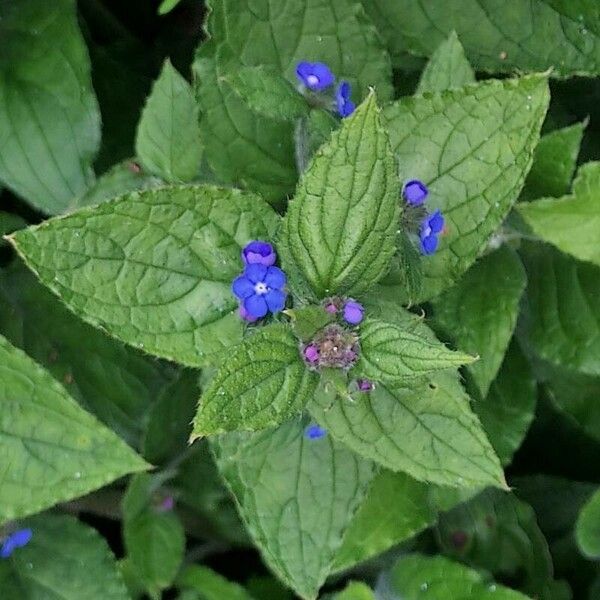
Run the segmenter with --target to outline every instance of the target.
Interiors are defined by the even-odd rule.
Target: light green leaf
[[[388,106],[385,110],[392,147],[396,155],[401,180],[420,179],[429,186],[428,211],[440,209],[446,218],[447,234],[440,236],[440,247],[435,254],[422,259],[424,281],[422,293],[412,300],[419,302],[434,297],[461,277],[482,251],[507,214],[519,194],[530,165],[548,103],[548,89],[546,79],[537,75],[514,80],[488,81],[439,94],[403,99]],[[396,286],[397,295],[405,301],[409,299],[404,288]]]
[[[530,600],[527,596],[509,588],[487,581],[476,571],[441,556],[429,557],[414,554],[403,557],[395,565],[386,580],[386,588],[404,600],[427,600],[431,598],[450,600]]]
[[[372,24],[353,0],[312,0],[280,6],[275,12],[266,0],[259,0],[250,7],[245,0],[229,0],[225,2],[209,2],[210,9],[206,27],[210,39],[199,48],[193,66],[196,82],[196,89],[202,112],[201,125],[203,138],[212,140],[206,149],[207,158],[215,173],[224,181],[258,191],[270,202],[279,202],[292,192],[297,176],[294,158],[293,128],[291,124],[264,118],[250,111],[223,78],[243,66],[265,65],[274,68],[296,85],[295,69],[298,61],[321,61],[327,63],[338,79],[348,80],[356,89],[356,99],[365,96],[369,86],[375,86],[380,96],[386,100],[392,94],[390,61]]]
[[[83,322],[65,308],[59,300],[38,282],[32,273],[20,263],[0,272],[0,333],[45,368],[59,381],[63,383],[72,397],[130,444],[137,448],[145,415],[161,390],[172,380],[172,368],[122,344]]]
[[[241,586],[234,582],[229,581],[219,574],[211,569],[207,567],[199,565],[191,565],[185,569],[178,579],[177,582],[178,587],[192,590],[199,593],[199,600],[254,600],[252,596]]]
[[[0,522],[25,516],[99,488],[126,474],[147,468],[146,463],[112,432],[79,407],[63,388],[44,370],[0,336],[0,437],[2,441],[3,453],[0,493]]]
[[[371,318],[367,318],[360,326],[360,340],[361,348],[359,361],[353,370],[354,374],[362,378],[394,384],[407,384],[411,381],[436,372],[457,367],[472,362],[474,358],[466,354],[450,350],[437,340],[422,336],[398,325]]]
[[[142,163],[148,170],[166,181],[175,183],[193,180],[199,174],[202,155],[202,146],[199,125],[199,111],[190,85],[167,60],[148,98],[138,125],[136,141],[136,152]]]
[[[262,66],[243,67],[223,77],[254,113],[273,119],[293,122],[296,119],[307,116],[309,110],[309,106],[305,98],[295,89],[293,85],[274,69]]]
[[[218,466],[238,502],[240,513],[260,550],[267,565],[304,600],[313,600],[328,574],[347,527],[364,496],[373,475],[373,464],[363,460],[327,436],[317,440],[309,440],[304,437],[305,420],[296,419],[288,422],[278,428],[253,434],[240,433],[228,434],[215,439],[213,444]]]
[[[600,311],[600,267],[572,259],[549,246],[541,244],[528,243],[522,245],[521,253],[528,275],[528,283],[523,323],[523,337],[535,353],[545,360],[572,370],[594,376],[600,375],[600,326],[598,318]]]
[[[359,582],[350,582],[343,591],[335,595],[335,600],[376,600],[372,590],[366,584]]]
[[[551,243],[563,252],[570,254],[579,260],[588,261],[600,266],[600,184],[600,162],[592,162],[581,166],[574,182],[572,194],[558,199],[546,198],[527,203],[522,203],[517,206],[519,214],[531,228],[534,234],[544,241]]]
[[[9,560],[0,562],[0,584],[3,598],[14,600],[48,600],[52,599],[71,600],[129,600],[129,596],[117,567],[115,558],[106,542],[93,528],[79,522],[72,516],[47,514],[28,519],[21,525],[32,529],[33,535],[28,545],[15,551]]]
[[[455,31],[452,31],[446,40],[441,43],[432,55],[421,76],[416,92],[418,95],[427,92],[439,92],[454,88],[460,88],[467,84],[475,82],[475,74],[468,60],[465,55],[464,50]]]
[[[591,497],[582,509],[577,520],[575,532],[578,545],[583,554],[591,559],[600,559],[600,489]]]
[[[254,431],[274,426],[301,412],[315,390],[317,382],[317,376],[307,369],[301,357],[298,342],[288,325],[273,324],[248,337],[242,344],[231,351],[226,360],[202,395],[193,429],[193,438],[235,430]]]
[[[162,0],[162,1],[158,9],[158,14],[162,16],[163,15],[167,14],[173,10],[182,0]]]
[[[93,180],[92,162],[100,143],[100,115],[90,76],[90,62],[78,24],[74,0],[23,0],[19,2],[3,2],[0,7],[0,38],[2,42],[0,61],[0,174],[0,180],[41,211],[53,214],[65,212]]]
[[[433,304],[435,327],[449,336],[461,350],[479,356],[479,360],[467,368],[481,396],[485,397],[493,380],[497,374],[516,325],[519,309],[519,303],[526,285],[526,277],[524,268],[516,252],[507,246],[503,246],[497,250],[486,255],[473,265],[456,285],[438,297]]]
[[[357,512],[344,537],[343,543],[336,556],[334,570],[341,571],[378,554],[399,543],[413,536],[433,523],[438,516],[429,500],[429,486],[413,479],[403,473],[396,473],[383,469],[375,478],[364,501]]]
[[[331,140],[320,149],[300,181],[295,198],[290,204],[283,222],[280,250],[284,267],[290,276],[290,281],[299,295],[311,295],[320,298],[333,294],[360,295],[385,273],[395,249],[395,237],[398,226],[399,185],[387,135],[382,126],[375,97],[372,93],[332,136]]]
[[[490,387],[486,399],[477,399],[473,404],[473,409],[478,416],[485,431],[492,445],[502,464],[506,465],[510,463],[513,455],[522,443],[533,420],[536,402],[536,383],[527,360],[520,349],[517,343],[513,341],[507,352],[497,377]]]
[[[560,129],[555,130],[541,137],[540,141],[535,150],[533,163],[526,180],[521,199],[535,199],[545,197],[558,197],[568,193],[576,166],[582,138],[588,122],[582,122]]]
[[[210,361],[212,355],[241,340],[243,323],[235,311],[236,301],[230,289],[231,282],[241,269],[240,249],[252,239],[272,239],[278,223],[278,216],[256,196],[229,189],[206,186],[184,186],[136,192],[94,208],[85,209],[61,219],[54,219],[14,234],[12,242],[41,280],[65,302],[72,311],[91,324],[147,352],[191,366],[200,366]]]
[[[409,0],[361,0],[384,38],[397,66],[401,66],[404,52],[426,56],[430,55],[453,29],[457,32],[471,62],[477,70],[512,73],[516,70],[525,71],[542,71],[553,67],[555,76],[570,76],[578,74],[595,74],[600,72],[600,18],[595,0],[513,0],[509,3],[492,0],[455,0],[448,2]]]

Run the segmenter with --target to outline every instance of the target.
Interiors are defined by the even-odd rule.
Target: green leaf
[[[427,92],[439,92],[454,88],[459,88],[475,81],[475,74],[466,56],[456,32],[452,31],[446,40],[441,43],[432,55],[421,76],[416,92],[418,95]]]
[[[575,532],[578,545],[583,554],[589,558],[597,560],[600,559],[600,489],[587,502],[582,509],[577,520]]]
[[[585,374],[596,376],[600,375],[600,328],[598,322],[600,307],[600,269],[596,266],[575,260],[546,245],[529,243],[521,245],[521,253],[528,275],[528,283],[523,323],[523,337],[535,352],[545,360]]]
[[[307,440],[304,436],[305,420],[296,419],[288,422],[278,428],[253,434],[243,433],[228,434],[215,439],[213,444],[218,466],[238,502],[240,512],[267,565],[305,600],[313,600],[328,574],[347,527],[364,496],[373,475],[373,464],[363,460],[327,436],[318,440]]]
[[[182,0],[162,0],[162,1],[158,9],[158,14],[162,16],[167,14],[176,8],[176,7]]]
[[[15,214],[10,213],[2,211],[0,211],[0,236],[3,236],[17,230],[27,226],[26,221],[21,217]],[[6,242],[0,238],[0,246],[4,246]]]
[[[481,396],[485,397],[498,372],[515,327],[519,310],[519,303],[526,285],[526,277],[524,268],[516,252],[507,246],[503,246],[497,250],[486,255],[473,265],[456,285],[438,297],[433,304],[435,327],[444,332],[464,351],[479,356],[479,360],[467,368]]]
[[[58,0],[52,3],[41,0],[24,0],[18,3],[4,2],[0,7],[0,37],[2,44],[0,69],[0,180],[42,212],[54,214],[65,212],[93,180],[92,161],[98,149],[100,140],[100,116],[91,81],[89,57],[78,26],[74,0]]]
[[[129,600],[129,596],[117,567],[115,558],[105,540],[93,528],[79,522],[72,516],[47,514],[28,519],[21,525],[32,529],[33,535],[28,545],[15,551],[9,560],[0,562],[0,582],[3,598],[18,600],[47,600],[51,599],[70,600]]]
[[[376,600],[372,590],[366,584],[359,582],[350,582],[343,591],[335,595],[335,600]]]
[[[595,74],[600,72],[600,21],[595,0],[512,0],[509,4],[492,0],[455,0],[451,3],[437,2],[422,2],[418,0],[361,0],[384,38],[396,65],[401,66],[404,52],[425,56],[430,55],[453,29],[457,32],[465,48],[468,57],[477,70],[511,73],[515,71],[541,71],[551,68],[556,76],[571,76],[579,74]]]
[[[548,103],[548,89],[546,79],[537,75],[514,80],[488,81],[439,94],[403,99],[388,106],[385,111],[392,147],[397,158],[400,180],[420,179],[429,186],[428,210],[440,209],[446,218],[447,234],[440,237],[440,247],[434,255],[422,259],[424,281],[422,293],[412,300],[420,302],[434,297],[460,278],[486,246],[491,236],[501,224],[519,194],[530,165]],[[407,294],[403,288],[395,287],[397,295],[406,302]]]
[[[545,197],[559,197],[568,193],[576,166],[583,134],[588,122],[582,122],[560,129],[551,132],[541,137],[540,141],[535,150],[533,163],[526,180],[521,199],[535,199]]]
[[[148,357],[91,327],[69,312],[60,301],[37,281],[34,275],[20,263],[0,272],[0,333],[50,372],[55,378],[66,386],[70,395],[134,447],[138,444],[145,416],[161,389],[172,380],[172,367]]]
[[[164,64],[160,75],[155,83],[141,116],[137,131],[136,144],[136,153],[145,167],[151,172],[169,182],[191,181],[199,174],[202,155],[202,145],[198,121],[199,111],[190,85],[167,60]]]
[[[291,325],[296,336],[303,342],[307,342],[313,339],[318,332],[335,320],[335,315],[327,312],[323,306],[317,306],[309,305],[294,309],[287,310],[286,314],[292,318]]]
[[[334,570],[341,571],[380,553],[401,542],[415,535],[433,523],[438,516],[429,500],[429,486],[413,479],[406,474],[383,470],[374,479],[366,497],[349,527],[342,545],[336,556]]]
[[[426,600],[430,598],[438,598],[446,600],[530,600],[527,596],[509,588],[488,582],[476,571],[441,556],[429,557],[413,554],[401,558],[395,565],[387,578],[387,585],[391,592],[405,600]]]
[[[223,78],[241,67],[265,65],[274,68],[291,82],[296,84],[295,69],[299,61],[321,61],[327,63],[339,80],[347,80],[356,88],[355,98],[363,98],[370,86],[375,86],[380,96],[386,100],[392,94],[390,61],[376,32],[361,7],[351,0],[309,0],[301,5],[293,3],[274,12],[266,0],[261,0],[250,7],[245,0],[234,0],[226,3],[213,1],[209,3],[210,10],[206,26],[210,39],[199,48],[193,65],[197,94],[202,110],[201,125],[203,139],[212,140],[206,149],[207,159],[213,170],[223,181],[258,191],[270,202],[279,202],[292,192],[297,178],[294,156],[293,129],[291,124],[261,117],[248,108]]]
[[[423,336],[394,324],[367,317],[360,327],[360,340],[361,348],[359,361],[352,372],[360,377],[392,384],[406,384],[410,381],[440,371],[457,367],[472,362],[474,358],[466,354],[450,350],[434,338]]]
[[[2,483],[0,487],[0,522],[25,516],[99,488],[126,474],[147,468],[146,463],[112,432],[79,407],[63,388],[48,373],[0,336],[0,436],[3,448]]]
[[[518,213],[532,229],[534,234],[544,241],[551,243],[562,251],[571,255],[580,260],[588,261],[600,266],[600,246],[597,242],[600,238],[600,162],[592,162],[581,166],[574,182],[572,194],[558,199],[546,198],[518,205]]]
[[[239,584],[229,581],[219,574],[207,567],[199,565],[191,565],[185,569],[178,579],[176,584],[181,588],[193,590],[199,593],[199,600],[254,600],[252,596]]]
[[[320,149],[300,181],[295,198],[290,204],[284,220],[280,246],[282,261],[298,294],[315,296],[321,298],[331,294],[360,295],[385,273],[395,249],[395,237],[398,226],[399,186],[387,136],[382,126],[375,97],[373,93],[333,135],[330,141]]]
[[[64,218],[51,220],[13,235],[12,242],[41,280],[64,301],[73,312],[94,326],[101,328],[123,341],[153,354],[191,366],[200,366],[212,360],[212,355],[241,340],[243,325],[235,310],[237,303],[230,289],[231,282],[241,269],[240,249],[252,239],[272,239],[279,220],[276,214],[258,197],[235,190],[206,186],[186,186],[136,192],[91,209],[83,209]]]
[[[243,67],[223,77],[254,113],[266,117],[277,120],[290,121],[306,116],[309,110],[309,106],[305,98],[295,89],[293,85],[274,69],[262,66]]]
[[[513,455],[522,443],[533,420],[536,403],[536,383],[527,360],[520,349],[517,343],[513,341],[507,352],[497,377],[490,387],[487,396],[474,402],[473,407],[492,445],[502,464],[506,465],[510,463]]]
[[[316,388],[317,379],[315,374],[308,370],[301,357],[298,343],[289,327],[282,324],[274,324],[260,330],[231,351],[214,378],[203,393],[193,427],[193,437],[239,430],[253,431],[276,425],[301,412]]]

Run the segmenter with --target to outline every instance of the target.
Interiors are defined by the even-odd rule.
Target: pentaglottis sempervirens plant
[[[600,593],[598,464],[600,367],[600,211],[597,76],[600,71],[600,24],[594,2],[460,0],[455,3],[403,0],[177,1],[130,3],[22,0],[0,5],[0,230],[5,237],[0,252],[0,598],[81,600],[143,598],[272,600],[541,599],[597,598]]]

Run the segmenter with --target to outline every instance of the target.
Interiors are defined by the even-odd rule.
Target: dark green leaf
[[[193,590],[199,594],[199,600],[254,600],[252,596],[239,584],[229,581],[225,578],[207,567],[198,565],[191,565],[185,569],[177,581],[178,587]]]
[[[588,501],[582,509],[578,518],[575,531],[578,545],[581,551],[589,558],[596,559],[600,559],[600,491],[597,491]]]
[[[296,309],[285,311],[292,319],[291,325],[295,334],[301,341],[306,342],[312,340],[316,333],[335,320],[335,316],[325,310],[323,306],[311,306],[310,305]]]

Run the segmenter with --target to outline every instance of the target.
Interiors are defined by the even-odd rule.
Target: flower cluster
[[[32,530],[28,528],[24,529],[21,529],[9,534],[4,540],[0,548],[0,558],[5,559],[10,557],[16,549],[26,546],[32,538],[33,534]]]
[[[419,218],[419,224],[418,233],[421,252],[425,255],[431,255],[436,251],[439,241],[439,235],[444,231],[445,220],[440,210],[430,213],[424,212],[421,208],[424,204],[428,196],[429,191],[426,185],[422,182],[418,180],[410,180],[403,185],[403,197],[408,207],[418,214]]]
[[[232,292],[240,301],[240,316],[250,323],[264,317],[270,312],[274,314],[282,311],[285,305],[287,295],[285,288],[287,281],[285,273],[274,265],[277,257],[272,245],[263,241],[256,240],[249,243],[242,250],[241,257],[245,267],[243,273],[232,282]]]
[[[301,84],[308,90],[315,93],[322,93],[333,85],[335,81],[335,77],[327,65],[323,63],[299,62],[296,69],[296,74]],[[337,113],[343,118],[348,116],[353,113],[355,109],[355,105],[351,98],[351,87],[348,81],[341,81],[335,89],[334,102]]]

